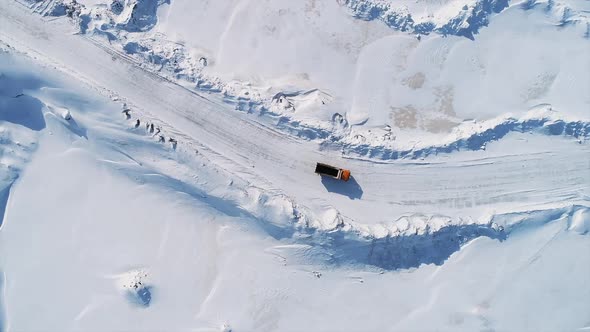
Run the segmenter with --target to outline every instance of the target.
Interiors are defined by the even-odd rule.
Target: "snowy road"
[[[74,33],[74,27],[64,18],[45,20],[31,13],[27,8],[11,1],[1,1],[0,6],[0,41],[65,71],[105,93],[118,95],[143,113],[141,119],[150,118],[167,123],[166,130],[185,144],[189,142],[220,166],[261,188],[280,191],[319,214],[331,207],[360,224],[371,224],[394,220],[404,213],[440,214],[456,217],[479,219],[484,214],[549,206],[564,203],[588,202],[590,195],[590,146],[567,138],[524,134],[511,134],[499,142],[489,145],[487,151],[459,152],[450,160],[448,156],[431,157],[418,163],[402,161],[385,164],[342,158],[338,151],[320,150],[318,143],[296,139],[274,129],[268,119],[236,111],[213,95],[201,95],[148,72],[124,57]],[[355,181],[346,184],[322,180],[312,172],[316,161],[328,162],[351,169]],[[119,110],[113,110],[113,116],[119,116]]]

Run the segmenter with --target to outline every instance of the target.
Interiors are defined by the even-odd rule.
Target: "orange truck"
[[[339,168],[329,165],[322,163],[316,163],[315,173],[324,176],[326,176],[345,181],[348,181],[350,177],[350,170]]]

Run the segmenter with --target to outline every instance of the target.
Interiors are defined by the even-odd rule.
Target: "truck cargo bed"
[[[338,177],[340,170],[340,169],[334,167],[326,164],[321,163],[317,163],[316,166],[315,173],[322,174],[323,174],[334,177]]]

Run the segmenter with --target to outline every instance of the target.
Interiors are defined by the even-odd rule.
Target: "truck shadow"
[[[324,186],[327,190],[329,192],[335,193],[349,197],[351,199],[359,199],[363,196],[363,191],[361,187],[352,175],[347,182],[340,180],[335,179],[324,176],[322,176],[321,181]]]

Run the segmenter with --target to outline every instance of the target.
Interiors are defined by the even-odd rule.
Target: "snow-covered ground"
[[[223,94],[225,101],[240,110],[273,116],[280,125],[303,137],[314,138],[332,135],[350,144],[386,146],[399,150],[440,142],[440,134],[456,135],[473,129],[473,120],[485,127],[485,121],[509,115],[519,119],[530,108],[540,104],[550,104],[560,113],[588,120],[590,80],[586,74],[590,69],[587,59],[590,30],[588,1],[529,1],[509,3],[504,0],[437,1],[372,1],[368,0],[328,1],[138,1],[81,1],[73,14],[82,33],[132,58],[151,70],[172,79],[178,79],[198,90]],[[62,15],[67,12],[58,1],[44,1],[34,8],[45,15]],[[384,138],[383,127],[394,127],[393,134]],[[334,124],[335,114],[342,116],[343,123]]]
[[[18,2],[0,1],[0,292],[0,331],[59,330],[294,330],[573,330],[590,328],[590,145],[590,44],[588,37],[588,1],[530,1],[509,4],[502,1],[419,1],[409,6],[397,1],[142,1]],[[348,183],[317,177],[312,170],[318,160],[349,168],[354,176]]]

